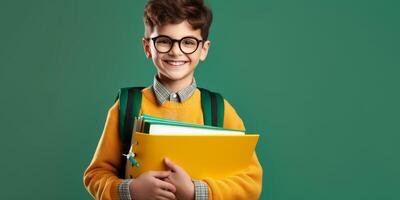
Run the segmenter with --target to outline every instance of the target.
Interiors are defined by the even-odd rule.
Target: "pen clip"
[[[135,156],[136,155],[132,152],[127,153],[129,154],[123,154],[127,159],[128,160],[132,163],[131,164],[139,168],[140,166],[136,159],[134,158]]]

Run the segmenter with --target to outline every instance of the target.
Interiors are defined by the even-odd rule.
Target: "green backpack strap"
[[[224,117],[224,100],[222,96],[218,93],[212,92],[208,90],[203,88],[198,88],[201,92],[201,102],[202,106],[203,116],[204,125],[214,126],[219,127],[223,127]]]
[[[122,153],[127,153],[129,150],[131,141],[133,126],[134,117],[138,116],[141,107],[142,97],[142,92],[141,92],[144,87],[129,87],[127,88],[120,88],[119,92],[115,101],[119,99],[120,103],[119,112],[119,133],[122,144]],[[121,169],[119,170],[120,174],[120,178],[124,178],[125,172],[126,159],[127,158],[123,157],[121,165]]]

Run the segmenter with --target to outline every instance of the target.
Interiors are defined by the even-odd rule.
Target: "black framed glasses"
[[[178,45],[181,51],[186,54],[191,54],[195,52],[198,48],[200,43],[204,40],[200,40],[194,37],[189,37],[191,36],[181,38],[180,40],[173,39],[167,36],[163,35],[159,35],[159,36],[151,38],[150,39],[152,40],[156,50],[160,53],[167,53],[171,50],[174,45],[175,42],[178,42],[179,45]]]

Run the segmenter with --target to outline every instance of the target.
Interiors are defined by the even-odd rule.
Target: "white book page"
[[[206,129],[191,127],[178,126],[174,126],[155,124],[151,124],[150,127],[149,134],[164,135],[245,135],[245,133],[240,131],[221,130],[211,129]]]

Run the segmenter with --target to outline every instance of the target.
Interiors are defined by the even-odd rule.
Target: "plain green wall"
[[[273,0],[223,1],[209,0],[215,16],[211,31],[212,46],[207,60],[199,66],[196,74],[198,85],[220,92],[230,101],[244,120],[248,130],[259,132],[262,136],[256,150],[264,170],[262,199],[277,200],[305,199],[309,200],[400,199],[399,188],[400,173],[399,146],[400,98],[399,1],[336,0],[332,1],[302,0]],[[112,105],[118,87],[151,84],[155,71],[152,63],[145,58],[141,45],[143,30],[142,19],[144,0],[123,0],[119,1],[49,0],[24,1],[0,0],[0,104],[1,142],[0,199],[91,199],[83,187],[82,174],[90,161],[103,128],[108,108]]]

